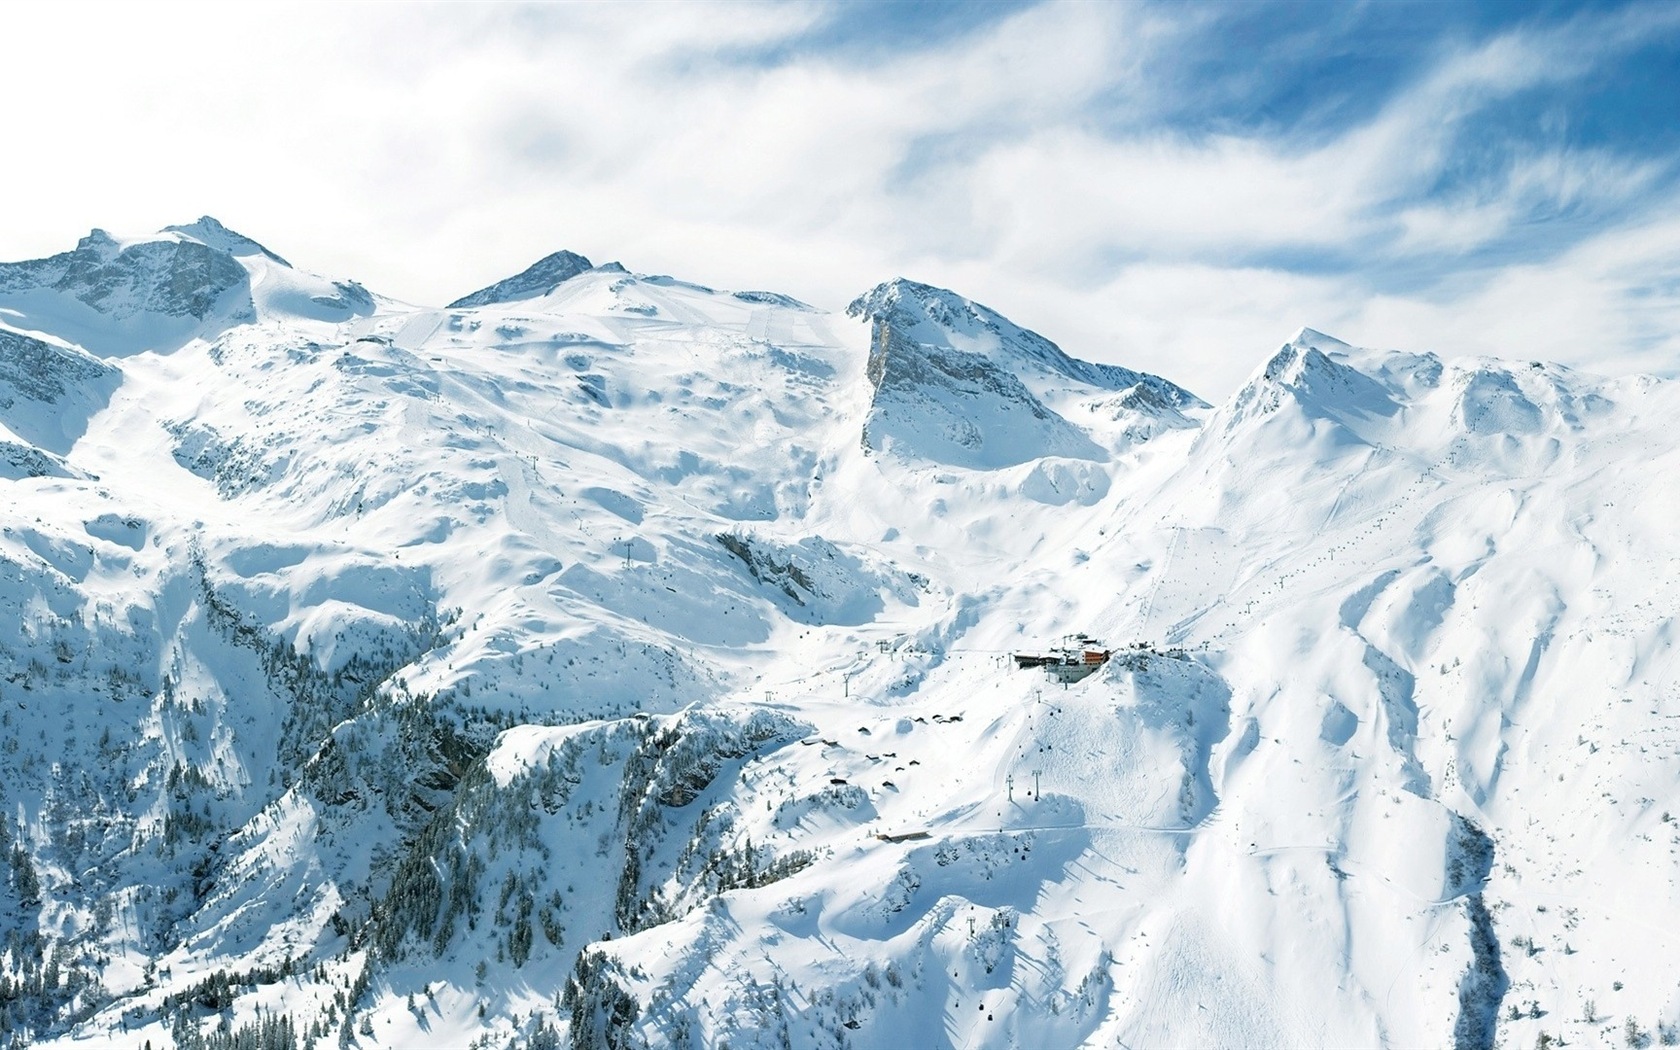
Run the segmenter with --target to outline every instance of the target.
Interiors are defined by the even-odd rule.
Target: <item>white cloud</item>
[[[1680,372],[1680,246],[1680,219],[1669,217],[1609,230],[1546,262],[1500,267],[1452,295],[1403,297],[1378,295],[1369,297],[1348,321],[1364,340],[1454,354],[1485,354],[1561,361],[1588,370],[1613,374],[1628,371]],[[1680,216],[1680,197],[1671,196],[1653,211]]]

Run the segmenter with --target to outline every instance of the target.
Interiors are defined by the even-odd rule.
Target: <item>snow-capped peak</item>
[[[1333,336],[1303,325],[1290,340],[1291,345],[1314,349],[1327,353],[1353,349],[1353,345]]]
[[[1384,417],[1395,411],[1395,392],[1383,377],[1382,352],[1362,351],[1342,341],[1309,328],[1304,328],[1266,360],[1232,399],[1224,413],[1231,422],[1257,414],[1263,415],[1274,411],[1288,398],[1306,405],[1312,414],[1343,418],[1351,415]]]
[[[206,215],[192,223],[167,226],[160,232],[179,234],[205,245],[236,257],[260,254],[281,265],[290,267],[290,263],[255,240],[229,228],[213,217]],[[96,234],[104,232],[95,230]]]
[[[374,301],[367,291],[353,281],[336,281],[301,271],[251,238],[230,229],[206,215],[193,223],[170,226],[151,235],[122,239],[96,227],[72,250],[42,259],[0,264],[0,308],[11,312],[14,327],[50,335],[105,357],[124,357],[148,350],[170,351],[196,338],[212,338],[229,328],[270,317],[339,321],[373,312]]]
[[[466,308],[521,300],[547,294],[564,282],[594,267],[587,257],[564,250],[546,256],[518,274],[467,295],[449,304],[450,308]]]
[[[855,299],[847,308],[848,316],[890,327],[900,338],[924,345],[940,345],[997,358],[1012,350],[1019,363],[1029,362],[1066,374],[1079,371],[1084,362],[1075,362],[1049,340],[1018,326],[991,309],[951,291],[899,277],[879,285]]]
[[[880,284],[857,297],[847,308],[847,316],[872,320],[884,318],[907,327],[930,321],[945,330],[977,334],[982,329],[993,329],[1002,318],[993,311],[953,292],[898,276]]]
[[[248,272],[228,251],[192,237],[169,232],[131,241],[120,241],[101,230],[93,230],[74,250],[47,258],[0,265],[0,306],[14,311],[28,328],[55,334],[101,354],[123,355],[150,347],[178,345],[198,331],[211,315],[248,313],[250,284]]]
[[[1332,358],[1345,360],[1354,347],[1344,341],[1304,326],[1260,367],[1250,381],[1250,385],[1256,381],[1291,384],[1303,383],[1312,372],[1322,372],[1340,367]]]
[[[75,252],[108,259],[118,253],[122,247],[121,243],[103,228],[95,228],[78,241]]]
[[[849,304],[847,315],[871,321],[870,353],[865,372],[875,389],[862,440],[866,448],[893,451],[905,457],[979,469],[996,469],[1047,456],[1087,460],[1101,459],[1170,429],[1191,425],[1180,410],[1205,406],[1194,395],[1163,379],[1117,366],[1096,364],[1072,358],[1047,339],[956,293],[900,278],[875,287]]]
[[[1114,392],[1141,385],[1148,388],[1152,399],[1179,409],[1206,407],[1194,394],[1164,379],[1115,365],[1099,364],[1073,358],[1046,337],[1017,325],[991,308],[948,290],[902,278],[882,283],[854,300],[847,308],[847,315],[874,323],[877,344],[887,328],[901,341],[932,347],[943,347],[983,357],[1010,371],[1049,373]]]

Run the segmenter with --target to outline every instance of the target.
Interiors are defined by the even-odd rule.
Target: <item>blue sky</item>
[[[4,8],[0,32],[29,41],[0,73],[10,98],[32,100],[7,116],[11,202],[0,257],[60,251],[92,225],[135,234],[210,212],[301,264],[416,302],[445,302],[560,247],[725,287],[772,287],[835,309],[874,282],[900,274],[944,285],[986,302],[1080,355],[1160,371],[1212,398],[1225,397],[1275,345],[1304,324],[1368,345],[1561,360],[1598,371],[1677,371],[1680,332],[1680,4],[1442,3],[812,3],[772,4],[290,5]]]

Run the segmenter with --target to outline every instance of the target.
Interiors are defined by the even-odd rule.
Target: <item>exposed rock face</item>
[[[44,259],[0,265],[0,292],[16,293],[49,289],[69,295],[94,310],[119,320],[144,313],[204,320],[227,293],[242,287],[249,293],[248,273],[226,252],[192,239],[143,241],[123,247],[103,231],[97,229],[81,240],[73,251]]]
[[[890,447],[942,463],[979,468],[1010,466],[1047,455],[1096,460],[1102,452],[1087,436],[1041,403],[1019,379],[977,354],[912,342],[888,321],[876,319],[867,373],[875,388],[872,410],[862,432],[865,446],[879,451]]]
[[[467,308],[520,300],[546,294],[567,280],[594,267],[588,259],[571,251],[559,251],[545,257],[521,273],[463,297],[449,304],[451,308]]]
[[[46,404],[55,404],[69,391],[89,383],[114,376],[117,370],[111,365],[71,348],[58,346],[18,332],[0,329],[0,408],[10,407],[18,396]]]
[[[85,429],[87,418],[105,404],[121,375],[117,368],[77,349],[57,345],[16,331],[0,329],[0,424],[31,445],[63,455]],[[34,477],[58,472],[42,457],[18,448],[10,456],[11,461],[24,463],[24,472]]]
[[[0,440],[0,479],[17,480],[24,478],[51,477],[65,478],[81,476],[66,466],[61,459],[32,446],[10,441]]]
[[[1161,378],[1119,367],[1072,359],[1049,340],[1017,326],[984,306],[937,288],[900,279],[876,287],[850,304],[847,314],[872,321],[871,348],[865,372],[876,391],[862,437],[866,448],[983,470],[1011,466],[1047,456],[1097,460],[1109,454],[1087,430],[1069,421],[1064,412],[1073,407],[1110,414],[1110,422],[1123,422],[1131,444],[1170,426],[1190,425],[1179,410],[1202,405],[1192,394]]]

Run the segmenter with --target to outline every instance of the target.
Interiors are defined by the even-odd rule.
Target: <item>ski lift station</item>
[[[1111,658],[1112,653],[1100,640],[1084,634],[1066,635],[1060,644],[1045,651],[1023,651],[1014,653],[1013,658],[1018,668],[1042,668],[1065,684],[1081,680],[1096,671]]]

